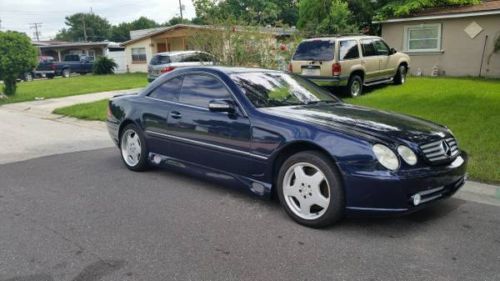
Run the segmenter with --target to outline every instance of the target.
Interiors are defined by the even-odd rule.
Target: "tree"
[[[420,11],[426,8],[436,7],[440,7],[458,5],[462,5],[477,4],[481,2],[481,0],[380,0],[382,1],[377,1],[378,11],[376,14],[375,19],[380,20],[390,17],[397,17],[406,16]]]
[[[110,40],[116,42],[121,42],[125,41],[130,40],[130,31],[132,30],[147,29],[157,27],[161,25],[153,20],[149,19],[145,17],[141,17],[129,23],[125,22],[119,24],[111,28],[111,33]]]
[[[320,35],[346,33],[350,33],[357,32],[358,28],[356,24],[353,20],[353,16],[346,1],[340,0],[302,0],[299,4],[299,17],[297,26],[308,35]]]
[[[4,81],[4,93],[7,95],[14,95],[16,91],[17,78],[22,74],[34,68],[37,63],[37,50],[32,46],[30,38],[26,34],[13,31],[1,32],[0,30],[0,76]]]
[[[106,19],[92,13],[77,13],[72,15],[65,18],[65,24],[68,28],[63,28],[56,36],[56,40],[75,41],[101,41],[110,39],[111,26]]]

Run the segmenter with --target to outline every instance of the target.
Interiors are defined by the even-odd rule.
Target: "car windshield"
[[[316,40],[314,41],[305,41],[300,44],[299,45],[293,57],[293,60],[303,60],[324,61],[328,61],[333,60],[334,56],[334,49],[335,45],[334,42],[323,40]]]
[[[270,107],[285,106],[304,105],[323,102],[326,103],[334,103],[340,101],[329,93],[301,77],[282,72],[249,72],[245,73],[235,73],[231,75],[232,80],[238,85],[245,95],[252,103],[256,107]]]

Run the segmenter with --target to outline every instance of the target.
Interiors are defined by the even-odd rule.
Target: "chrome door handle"
[[[170,113],[170,116],[175,119],[179,119],[183,116],[182,115],[180,112],[174,111]]]

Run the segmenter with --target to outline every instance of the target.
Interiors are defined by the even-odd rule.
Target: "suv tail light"
[[[292,63],[289,63],[288,66],[288,71],[291,73],[293,73],[293,67]]]
[[[161,73],[166,73],[174,70],[175,68],[176,67],[169,66],[167,67],[166,67],[162,69],[161,68]]]
[[[332,75],[335,76],[339,76],[341,73],[341,65],[338,63],[334,63],[332,66]]]

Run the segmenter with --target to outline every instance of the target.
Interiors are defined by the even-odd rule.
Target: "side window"
[[[181,92],[179,98],[179,102],[186,104],[200,107],[207,108],[210,101],[216,99],[231,99],[231,95],[226,88],[220,81],[213,77],[206,75],[186,75],[183,82]]]
[[[341,41],[340,44],[340,60],[344,60],[353,59],[359,58],[359,52],[358,45],[356,40],[350,40],[346,41]]]
[[[360,41],[361,43],[363,56],[366,57],[373,56],[377,56],[377,53],[373,45],[373,40],[371,39],[365,39]]]
[[[373,43],[374,46],[378,55],[389,55],[389,48],[386,44],[386,43],[381,40],[374,40]]]
[[[176,100],[177,95],[179,92],[182,85],[182,80],[183,80],[181,76],[178,76],[167,81],[155,89],[148,95],[149,97],[167,101],[171,101]]]
[[[182,55],[181,62],[198,62],[199,60],[197,59],[197,55],[195,54],[184,54],[186,55]]]

